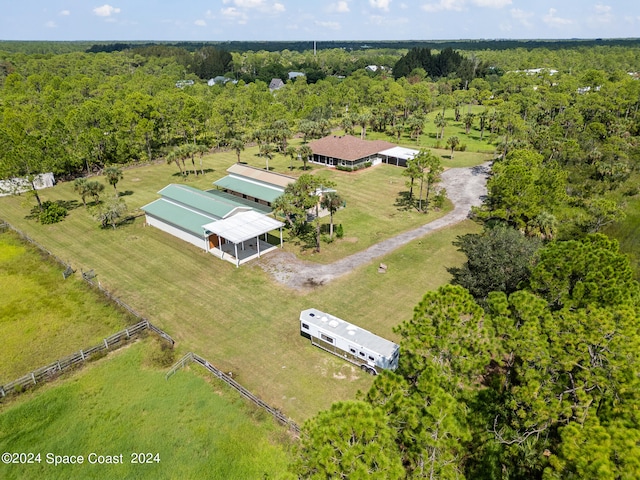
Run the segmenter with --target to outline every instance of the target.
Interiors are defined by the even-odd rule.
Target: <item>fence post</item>
[[[130,337],[127,327],[125,330],[127,337],[128,339]]]
[[[35,386],[36,382],[35,376],[33,372],[31,372],[31,376],[34,384]]]
[[[82,348],[80,351],[81,358],[84,362],[85,358]]]
[[[108,349],[109,347],[107,339],[105,338],[104,340],[105,348]]]
[[[0,395],[1,393],[2,397],[5,397],[6,395],[4,389],[4,387],[2,386],[0,386]]]
[[[60,371],[62,370],[61,367],[59,359],[57,363],[58,365],[58,370]]]

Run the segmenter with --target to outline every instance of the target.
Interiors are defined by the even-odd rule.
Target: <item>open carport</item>
[[[237,266],[250,260],[258,257],[278,247],[267,242],[268,233],[274,230],[279,230],[280,247],[283,241],[282,234],[283,223],[256,211],[248,211],[238,213],[230,217],[203,225],[206,240],[207,251],[222,259],[232,262]]]

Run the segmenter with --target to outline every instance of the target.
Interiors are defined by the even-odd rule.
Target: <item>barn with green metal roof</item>
[[[237,266],[276,247],[267,243],[268,233],[274,230],[280,230],[280,245],[282,241],[282,223],[268,216],[271,211],[270,207],[223,191],[205,191],[185,185],[171,184],[158,191],[160,198],[142,207],[146,217],[146,223],[192,244],[221,258],[231,261]]]

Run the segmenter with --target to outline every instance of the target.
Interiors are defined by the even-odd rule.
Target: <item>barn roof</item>
[[[270,203],[283,194],[284,192],[283,188],[276,189],[272,188],[252,182],[230,176],[227,176],[213,183],[216,186],[266,201]]]
[[[202,225],[211,222],[214,218],[195,211],[167,200],[163,199],[159,199],[141,208],[147,214],[160,219],[165,222],[178,227],[192,234],[203,237]]]
[[[236,175],[249,178],[255,180],[265,183],[282,187],[283,188],[290,184],[295,182],[295,178],[290,176],[278,173],[266,171],[266,170],[245,165],[238,163],[231,165],[227,170],[227,172],[232,175]]]
[[[331,135],[311,142],[310,141],[309,146],[315,155],[320,155],[328,157],[351,161],[355,161],[394,147],[392,143],[380,140],[369,141],[360,139],[349,135],[339,136]]]

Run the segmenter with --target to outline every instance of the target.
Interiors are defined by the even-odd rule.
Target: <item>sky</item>
[[[311,0],[105,0],[39,0],[0,0],[0,40],[88,40],[105,41],[144,40],[167,41],[196,41],[383,40],[511,39],[640,38],[640,2],[636,0],[595,1],[579,0]]]

